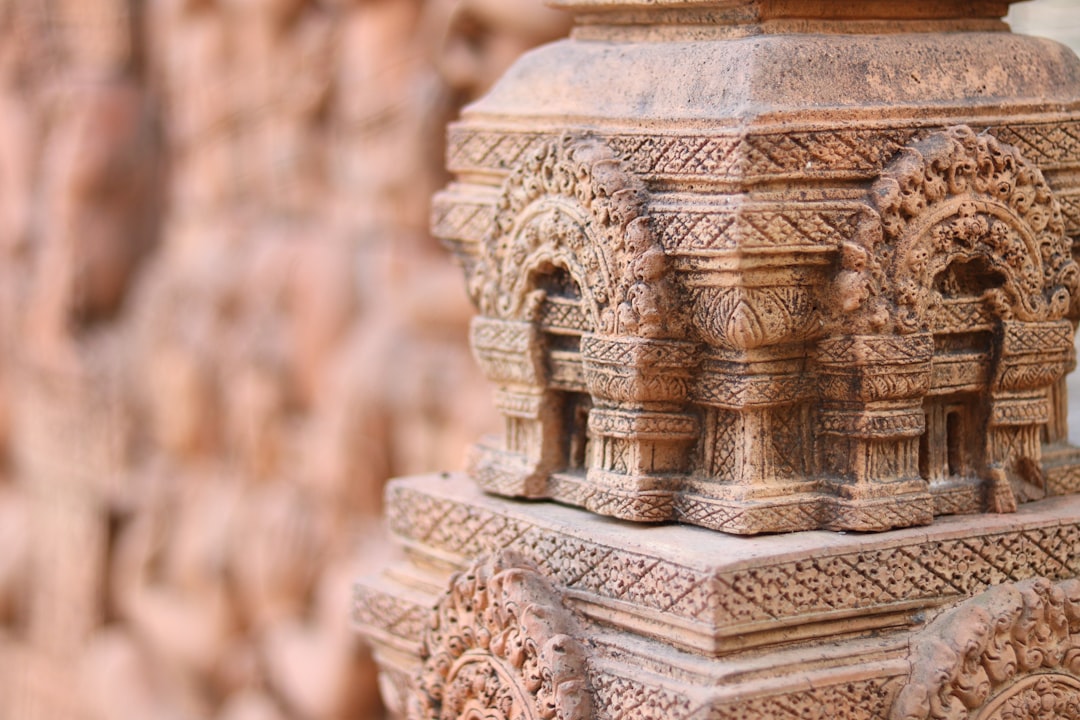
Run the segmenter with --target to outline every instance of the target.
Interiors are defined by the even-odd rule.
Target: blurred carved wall
[[[565,18],[524,0],[0,0],[0,720],[323,720],[373,717],[379,713],[371,668],[348,624],[349,582],[388,553],[378,531],[382,483],[392,475],[460,467],[465,445],[493,426],[488,390],[475,371],[464,340],[470,310],[459,273],[427,234],[427,197],[442,184],[442,130],[461,105],[484,90],[521,51],[566,32]],[[1039,0],[1014,12],[1018,30],[1080,36],[1074,0]]]
[[[488,390],[474,369],[464,339],[470,310],[458,271],[427,234],[428,196],[443,183],[441,142],[445,123],[525,49],[566,32],[565,18],[526,0],[0,0],[0,720],[362,719],[379,713],[371,668],[348,624],[349,583],[387,552],[378,532],[382,484],[392,475],[460,467],[467,442],[493,427]]]

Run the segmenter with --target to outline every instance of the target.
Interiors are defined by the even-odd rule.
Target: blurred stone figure
[[[0,5],[0,259],[0,428],[0,547],[6,548],[0,556],[0,666],[0,678],[13,677],[6,669],[11,635],[25,616],[25,585],[28,580],[30,518],[26,495],[12,481],[10,463],[10,405],[15,364],[13,357],[25,289],[27,251],[31,236],[34,192],[41,136],[38,113],[39,107],[41,49],[33,20],[26,8],[14,0],[4,0]],[[0,697],[10,696],[4,679],[0,679]]]
[[[221,0],[157,0],[150,4],[147,30],[151,52],[149,61],[160,99],[162,116],[166,118],[167,148],[170,167],[168,188],[169,218],[171,224],[219,216],[236,200],[235,150],[232,146],[234,115],[230,58],[230,33]]]
[[[272,211],[303,214],[312,212],[326,195],[322,120],[331,84],[331,18],[325,10],[312,0],[228,0],[233,19],[232,45],[236,54],[231,90],[237,114],[239,148],[238,157],[241,185],[257,212]]]
[[[351,580],[378,567],[389,553],[378,518],[383,484],[390,475],[460,467],[468,441],[495,426],[487,389],[468,352],[466,337],[471,310],[456,270],[427,232],[429,195],[443,182],[441,152],[445,122],[524,48],[562,33],[566,21],[529,0],[506,3],[388,0],[0,0],[0,344],[0,577],[0,717],[161,720],[341,720],[379,715],[374,665],[349,626]]]
[[[157,239],[159,158],[155,113],[142,79],[137,5],[120,0],[51,3],[47,10],[39,3],[16,0],[6,6],[16,23],[15,54],[29,42],[39,46],[21,59],[33,69],[20,71],[22,111],[8,114],[12,124],[3,127],[5,154],[15,158],[9,178],[22,177],[26,213],[4,229],[5,288],[3,329],[11,436],[12,475],[23,494],[30,529],[21,592],[25,608],[14,631],[16,660],[4,697],[10,717],[78,717],[85,713],[79,680],[80,659],[110,613],[110,536],[115,518],[122,512],[130,414],[122,380],[125,374],[123,310],[144,260]]]
[[[434,24],[439,30],[436,58],[437,68],[447,84],[467,100],[476,99],[490,87],[523,52],[540,44],[555,40],[567,33],[569,26],[568,15],[546,8],[543,4],[529,0],[432,0],[438,19]]]
[[[45,202],[48,224],[40,246],[27,334],[38,347],[42,361],[74,360],[72,343],[78,338],[72,333],[115,318],[134,279],[136,266],[153,241],[154,199],[149,193],[154,187],[153,158],[157,147],[144,93],[133,78],[121,78],[107,81],[90,79],[65,88],[54,110],[58,116],[49,138],[49,150],[44,160]]]

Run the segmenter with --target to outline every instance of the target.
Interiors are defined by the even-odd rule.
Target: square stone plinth
[[[914,642],[934,618],[991,588],[1045,578],[1050,585],[1080,576],[1080,497],[1059,497],[1023,506],[1016,514],[940,517],[931,526],[876,534],[809,532],[746,538],[678,525],[641,526],[550,503],[515,501],[484,495],[464,475],[431,475],[396,480],[387,491],[390,527],[409,559],[356,586],[354,620],[376,648],[388,701],[402,710],[437,650],[431,631],[460,570],[507,552],[550,584],[548,603],[565,612],[586,656],[594,716],[621,718],[887,718],[896,696],[910,681]]]

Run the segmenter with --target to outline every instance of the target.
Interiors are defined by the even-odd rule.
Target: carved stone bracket
[[[932,622],[912,642],[910,659],[912,671],[908,683],[899,693],[890,712],[890,720],[1042,720],[1080,717],[1080,580],[1067,580],[1056,585],[1042,577],[1018,583],[996,586],[950,610]]]
[[[823,400],[864,403],[915,398],[920,399],[929,390],[933,340],[929,334],[920,333],[908,336],[867,336],[851,335],[831,337],[817,345],[817,361],[821,370],[819,390]]]
[[[585,647],[576,638],[575,617],[563,606],[559,592],[541,573],[513,553],[505,552],[497,557],[479,560],[451,580],[450,587],[431,614],[422,638],[421,666],[409,704],[409,720],[449,720],[455,718],[495,720],[589,720],[592,708]]]
[[[1065,375],[1072,360],[1073,346],[1073,332],[1071,322],[1063,319],[1055,322],[1041,323],[1024,323],[1009,321],[1003,323],[1000,354],[992,386],[992,390],[1015,392],[1043,389],[1051,386]]]
[[[502,385],[540,386],[546,381],[546,373],[536,337],[537,333],[534,325],[528,322],[501,320],[478,316],[473,319],[470,330],[470,339],[474,355],[487,378]]]
[[[694,368],[698,361],[696,356],[697,346],[692,343],[645,339],[632,337],[607,337],[585,335],[581,344],[588,388],[595,397],[614,402],[640,403],[645,402],[680,405],[687,399]]]

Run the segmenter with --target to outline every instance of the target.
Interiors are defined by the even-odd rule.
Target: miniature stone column
[[[919,439],[925,432],[923,401],[931,387],[933,339],[929,334],[921,333],[903,337],[875,336],[842,336],[824,341],[818,345],[818,363],[822,369],[821,400],[818,429],[824,448],[822,459],[824,473],[834,479],[837,499],[837,526],[866,530],[882,530],[891,527],[931,522],[934,508],[927,481],[919,475]]]
[[[1080,450],[1069,445],[1063,413],[1050,407],[1072,365],[1080,286],[1072,239],[1080,235],[1080,60],[1062,46],[1009,32],[1006,0],[834,3],[823,0],[552,0],[576,17],[572,37],[526,55],[449,130],[448,165],[456,180],[434,200],[434,227],[461,262],[476,307],[473,348],[498,390],[508,436],[479,446],[469,475],[401,479],[388,489],[389,524],[411,560],[357,587],[355,619],[376,648],[389,707],[413,718],[463,717],[721,719],[736,718],[879,719],[1080,717],[1080,588]]]
[[[1047,494],[1046,480],[1041,466],[1043,438],[1041,428],[1050,422],[1052,410],[1051,401],[1055,387],[1073,361],[1074,327],[1069,321],[1034,325],[1012,322],[1003,323],[1001,344],[990,395],[986,463],[1001,469],[1015,487],[1013,491],[1023,499],[1038,499]]]

